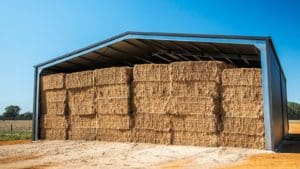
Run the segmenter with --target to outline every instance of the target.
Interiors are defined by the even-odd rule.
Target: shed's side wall
[[[268,45],[267,52],[270,69],[270,89],[271,87],[270,93],[271,91],[270,95],[271,117],[270,115],[272,126],[271,130],[272,136],[272,147],[275,148],[277,147],[286,133],[287,121],[285,117],[287,113],[285,109],[286,109],[286,91],[284,83],[285,85],[285,79],[281,70],[279,62],[276,58],[275,54],[272,49],[270,45]]]

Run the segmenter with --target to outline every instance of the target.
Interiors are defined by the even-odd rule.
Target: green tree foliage
[[[288,118],[291,120],[300,120],[300,104],[295,102],[288,102]]]
[[[9,105],[11,106],[7,106],[5,109],[5,113],[4,111],[3,116],[5,119],[11,119],[13,120],[18,116],[21,109],[19,106],[13,105]]]

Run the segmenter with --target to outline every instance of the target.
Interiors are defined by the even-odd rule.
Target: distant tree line
[[[300,120],[300,104],[295,102],[288,102],[288,119],[291,120]]]
[[[18,106],[14,105],[10,105],[5,108],[5,113],[4,111],[2,115],[0,115],[0,120],[31,120],[32,118],[32,112],[27,112],[20,114],[21,108]]]

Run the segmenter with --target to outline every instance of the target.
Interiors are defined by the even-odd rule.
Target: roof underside
[[[119,66],[132,66],[136,64],[155,63],[168,63],[180,61],[206,61],[213,60],[222,61],[240,67],[261,67],[259,50],[253,45],[225,43],[216,43],[193,41],[164,40],[135,38],[131,38],[129,39],[124,39],[114,43],[109,44],[69,59],[65,59],[66,57],[60,62],[46,66],[43,70],[42,74],[48,74],[62,72],[73,72],[101,68]]]

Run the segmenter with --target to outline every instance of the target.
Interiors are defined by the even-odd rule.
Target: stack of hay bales
[[[219,91],[222,72],[226,65],[222,62],[204,61],[198,61],[196,62],[176,62],[171,64],[171,95],[169,107],[169,113],[173,115],[171,116],[173,135],[173,144],[175,144],[209,146],[217,146],[218,136],[218,125],[220,116],[219,111],[220,104]]]
[[[40,119],[41,138],[46,139],[66,139],[67,135],[67,129],[66,110],[67,92],[65,88],[65,84],[64,82],[65,78],[65,74],[61,73],[57,74],[42,76],[41,81],[41,115]]]
[[[222,133],[220,137],[220,144],[223,146],[246,147],[251,148],[264,148],[264,131],[262,86],[261,77],[261,70],[254,68],[236,68],[234,69],[225,69],[222,74],[222,98],[223,120],[223,129]]]
[[[133,142],[141,142],[161,144],[171,144],[171,124],[169,115],[167,113],[167,106],[169,102],[170,92],[170,79],[169,66],[166,64],[145,64],[143,65],[138,65],[134,66],[133,73],[133,82],[134,90],[133,99],[134,103],[133,107],[133,111],[135,115],[135,127],[133,131]]]
[[[131,97],[131,88],[132,72],[132,68],[126,67],[113,67],[111,68],[98,69],[94,71],[95,97],[95,107],[97,114],[98,119],[97,120],[97,139],[105,141],[118,141],[127,142],[131,141],[131,132],[130,130],[132,126]]]
[[[94,87],[94,82],[93,71],[83,71],[81,72],[77,72],[66,75],[66,87],[68,90],[68,96],[69,116],[69,120],[70,124],[69,129],[69,139],[74,139],[74,140],[78,139],[87,140],[95,140],[96,138],[97,118],[96,114],[94,110],[94,94],[95,96]]]

